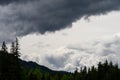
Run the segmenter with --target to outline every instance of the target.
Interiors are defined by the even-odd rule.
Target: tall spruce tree
[[[6,52],[7,52],[7,47],[5,42],[4,40],[2,46],[1,51]]]
[[[15,43],[13,41],[11,45],[10,53],[14,54],[15,52]]]
[[[14,55],[17,57],[20,57],[19,47],[19,43],[18,38],[16,38],[15,45],[14,49],[15,49]]]

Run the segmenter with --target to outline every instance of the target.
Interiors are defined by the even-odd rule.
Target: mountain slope
[[[48,68],[42,65],[40,65],[34,62],[30,61],[26,61],[19,59],[20,65],[23,69],[28,70],[26,71],[33,70],[39,68],[42,73],[48,73],[52,74],[57,73],[64,74],[68,72],[63,71],[55,71]],[[5,53],[1,51],[0,52],[0,67],[2,70],[1,66],[2,68],[3,64],[7,65],[8,63],[9,65],[12,64],[13,61],[9,60],[12,59],[13,55],[11,54]]]
[[[26,70],[39,68],[43,73],[58,73],[63,74],[68,72],[62,71],[55,71],[48,68],[42,65],[38,65],[37,63],[30,61],[28,61],[28,62],[20,59],[20,63],[25,70],[26,68]]]

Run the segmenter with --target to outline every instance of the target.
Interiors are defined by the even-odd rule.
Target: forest
[[[19,50],[20,50],[19,46],[19,42],[17,38],[16,37],[16,41],[14,42],[12,42],[10,51],[8,51],[5,41],[3,43],[1,47],[0,54],[0,80],[120,80],[120,67],[119,69],[118,64],[113,64],[111,60],[111,62],[108,62],[107,59],[104,63],[100,62],[98,63],[97,67],[91,66],[93,67],[87,68],[86,66],[81,68],[81,70],[80,71],[76,69],[74,72],[57,71],[53,71],[51,70],[47,71],[47,70],[45,71],[46,67],[43,71],[41,67],[27,68],[21,64],[20,55],[21,54]],[[29,64],[28,66],[26,62],[25,64],[29,67]]]

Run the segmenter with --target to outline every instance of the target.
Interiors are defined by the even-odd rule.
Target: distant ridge
[[[57,71],[49,69],[49,68],[42,65],[40,65],[35,62],[29,61],[25,61],[20,59],[20,63],[23,68],[26,69],[26,70],[39,68],[40,69],[42,73],[48,73],[52,74],[57,73],[64,74],[68,72],[64,71]]]
[[[30,61],[26,61],[19,59],[21,67],[26,70],[28,70],[28,71],[32,69],[33,70],[37,68],[39,68],[40,69],[42,73],[47,73],[52,74],[57,73],[64,74],[68,72],[63,71],[57,71],[49,69],[49,68],[42,65],[40,65],[35,62]],[[9,59],[6,57],[11,57],[13,55],[9,54],[4,54],[0,52],[0,65],[3,65],[1,63],[6,59],[4,58]]]

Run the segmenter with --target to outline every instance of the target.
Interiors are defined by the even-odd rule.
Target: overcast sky
[[[89,66],[96,65],[99,61],[103,61],[107,59],[110,61],[112,60],[114,63],[118,63],[120,66],[120,58],[119,60],[120,54],[119,55],[120,49],[120,22],[119,24],[120,18],[120,0],[1,0],[0,3],[0,43],[5,40],[9,43],[9,42],[13,41],[15,37],[19,37],[21,48],[21,58],[25,60],[31,60],[55,70],[61,70],[72,71],[76,69],[76,67],[79,68],[82,66],[86,66],[91,67]]]
[[[119,60],[120,54],[120,26],[119,20],[120,22],[120,12],[110,12],[109,14],[105,15],[97,16],[93,16],[88,19],[90,20],[87,20],[81,19],[73,23],[72,28],[66,29],[52,33],[47,33],[43,35],[39,34],[33,34],[25,36],[20,39],[21,45],[21,52],[25,54],[22,54],[22,59],[35,61],[40,64],[45,65],[51,68],[52,69],[59,70],[63,70],[72,71],[77,68],[80,68],[80,66],[87,66],[89,67],[93,65],[97,65],[98,62],[101,61],[107,60],[112,61],[115,63],[118,63],[120,66],[120,58]]]

